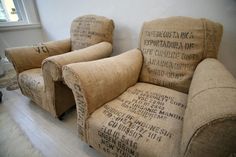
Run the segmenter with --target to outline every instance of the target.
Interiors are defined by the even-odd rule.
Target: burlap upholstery
[[[187,119],[184,123],[183,131],[182,146],[182,152],[187,154],[185,156],[192,156],[196,157],[201,156],[216,157],[227,156],[230,152],[235,154],[236,150],[236,85],[236,81],[234,77],[230,74],[220,62],[215,59],[206,59],[200,63],[195,71],[193,79],[190,88],[188,99],[188,105],[185,114],[184,119]]]
[[[144,58],[144,62],[141,73],[140,77],[140,81],[145,82],[151,83],[163,86],[183,92],[187,93],[190,85],[193,73],[196,67],[201,60],[205,58],[210,57],[216,58],[222,35],[222,25],[211,21],[206,19],[197,19],[186,17],[171,17],[169,18],[159,19],[144,23],[142,29],[140,36],[140,48],[143,53]]]
[[[106,156],[113,157],[121,157],[125,156],[136,157],[214,157],[231,156],[236,153],[236,87],[236,82],[234,77],[216,59],[212,59],[216,57],[222,34],[222,26],[206,19],[196,19],[181,17],[173,17],[149,22],[145,23],[141,32],[141,36],[140,41],[141,49],[135,49],[114,57],[91,62],[70,64],[63,67],[63,76],[67,85],[72,89],[76,102],[77,112],[78,130],[80,138],[99,151]],[[167,51],[154,47],[152,51],[151,48],[143,46],[143,41],[146,40],[145,33],[150,28],[154,31],[160,31],[162,27],[169,31],[182,32],[189,32],[191,34],[191,39],[170,39],[170,41],[186,43],[194,43],[189,45],[191,50],[176,51],[170,48],[170,56],[178,54],[188,58],[187,60],[176,59],[165,57]],[[172,86],[150,81],[154,77],[152,74],[152,68],[163,68],[160,66],[147,65],[148,61],[153,59],[170,61],[173,64],[187,64],[190,70],[182,69],[176,71],[173,69],[161,69],[164,71],[179,74],[184,74],[176,80],[170,76],[169,81]],[[153,52],[158,52],[159,56],[152,56]],[[158,35],[149,40],[158,40]],[[157,76],[155,79],[164,79]],[[166,52],[159,52],[161,50]],[[210,57],[211,59],[204,59]]]
[[[93,15],[85,15],[87,16],[82,16],[75,19],[73,21],[71,25],[71,32],[70,30],[71,38],[72,50],[76,50],[91,46],[100,42],[106,41],[107,42],[112,43],[113,36],[112,35],[114,27],[114,25],[113,20],[109,19],[108,19],[105,17]]]
[[[17,73],[18,74],[26,70],[32,69],[35,68],[40,68],[43,60],[50,56],[52,56],[62,54],[69,52],[70,52],[71,48],[70,40],[68,39],[64,39],[66,40],[52,41],[49,42],[38,44],[39,45],[21,47],[9,48],[6,49],[5,52],[6,57],[12,62]]]
[[[42,72],[41,68],[37,68],[33,69],[27,70],[19,74],[18,81],[20,87],[22,92],[24,95],[29,97],[32,98],[33,101],[38,104],[43,105],[42,103],[42,99],[41,99],[43,95],[44,82],[43,79]]]
[[[183,117],[187,102],[187,95],[183,93],[162,87],[144,83],[138,83],[129,88],[117,98],[105,104],[100,108],[95,111],[87,121],[87,140],[90,145],[104,153],[110,154],[106,156],[142,156],[148,157],[157,156],[161,157],[178,156],[180,148]],[[156,148],[151,151],[150,148]],[[164,149],[167,147],[168,145],[168,149]]]
[[[134,49],[122,55],[115,57],[108,58],[100,60],[96,62],[84,62],[81,64],[70,64],[63,67],[63,76],[66,83],[72,90],[75,98],[78,116],[79,135],[82,139],[86,140],[86,130],[85,126],[87,118],[97,109],[103,105],[116,97],[125,91],[129,87],[133,85],[137,82],[139,73],[141,66],[142,60],[142,56],[140,50]],[[80,77],[83,82],[80,82]]]
[[[72,63],[85,61],[89,61],[107,57],[108,56],[110,56],[110,54],[112,51],[112,46],[110,43],[106,42],[101,42],[101,43],[91,46],[88,47],[83,49],[71,51],[72,52],[60,55],[56,55],[45,59],[42,64],[42,68],[46,71],[48,70],[46,69],[50,69],[49,72],[52,77],[54,81],[61,81],[63,80],[62,75],[62,66],[65,65]]]
[[[71,30],[72,37],[70,39],[48,42],[33,46],[27,47],[10,48],[6,49],[6,56],[13,64],[17,73],[20,87],[23,94],[31,98],[33,101],[56,117],[60,116],[75,104],[74,98],[71,90],[63,82],[61,66],[72,63],[94,60],[110,56],[112,52],[112,37],[114,26],[113,21],[104,17],[93,15],[86,15],[75,19],[72,23]],[[82,47],[78,47],[79,43],[76,42],[83,42]],[[36,83],[40,81],[40,86]],[[101,34],[97,35],[99,31]],[[88,43],[87,45],[83,43]],[[86,33],[87,35],[85,40]]]

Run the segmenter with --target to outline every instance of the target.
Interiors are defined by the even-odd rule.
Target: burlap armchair
[[[172,18],[159,19],[144,23],[141,31],[140,38],[139,49],[134,49],[117,56],[96,61],[80,63],[70,64],[63,67],[63,76],[67,85],[72,89],[76,102],[78,121],[78,131],[81,139],[102,153],[106,156],[123,157],[123,156],[138,157],[220,157],[233,155],[236,151],[236,84],[235,79],[216,58],[222,35],[222,26],[219,24],[206,19],[196,19],[185,17],[170,17]]]
[[[68,39],[48,42],[34,46],[13,48],[6,49],[6,56],[13,64],[18,76],[18,83],[23,94],[28,97],[42,108],[51,113],[54,117],[59,117],[70,108],[75,105],[74,98],[72,92],[64,83],[62,75],[62,66],[71,63],[94,60],[109,57],[112,52],[112,39],[114,24],[112,20],[105,17],[93,15],[86,15],[77,18],[72,22],[70,34],[72,36]]]

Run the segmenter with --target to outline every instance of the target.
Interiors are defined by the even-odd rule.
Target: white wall
[[[75,17],[87,14],[93,14],[102,15],[113,19],[116,26],[114,36],[114,55],[118,54],[130,49],[137,47],[138,43],[138,38],[140,29],[143,22],[157,18],[172,16],[180,16],[203,17],[222,23],[224,26],[224,33],[219,54],[219,58],[234,75],[236,77],[236,0],[91,0],[87,1],[83,0],[40,0],[36,0],[44,32],[48,40],[54,40],[69,37],[69,31],[71,22]]]
[[[27,23],[23,23],[23,25],[17,25],[6,23],[1,24],[0,31],[0,55],[1,57],[5,57],[5,56],[4,52],[5,48],[21,46],[24,46],[36,44],[44,41],[43,33],[41,28],[40,27],[40,23],[37,11],[37,9],[35,6],[35,1],[33,0],[22,0],[22,1],[26,15]],[[26,21],[22,21],[25,22],[26,22]]]
[[[21,29],[17,30],[1,31],[0,34],[0,55],[1,57],[5,57],[5,56],[4,52],[5,48],[21,46],[30,46],[38,43],[43,41],[43,37],[41,28],[31,28],[29,29]]]

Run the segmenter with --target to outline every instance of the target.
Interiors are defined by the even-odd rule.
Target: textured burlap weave
[[[188,103],[184,118],[184,122],[182,142],[182,153],[186,153],[185,156],[198,157],[219,157],[226,156],[231,153],[236,153],[236,85],[236,81],[234,77],[230,74],[220,62],[215,59],[206,59],[199,64],[194,74],[191,84],[188,99]]]
[[[26,70],[32,69],[35,68],[40,68],[43,60],[48,57],[51,56],[62,54],[70,51],[71,46],[70,44],[70,40],[68,39],[65,40],[53,41],[40,44],[32,46],[22,47],[8,48],[5,50],[5,54],[8,59],[12,62],[17,73],[18,74]]]
[[[74,95],[77,107],[78,119],[78,124],[79,134],[82,139],[86,141],[86,131],[85,124],[86,126],[86,121],[90,114],[103,105],[116,97],[122,93],[128,88],[136,83],[138,79],[138,77],[142,62],[142,56],[140,51],[136,49],[127,52],[121,55],[100,60],[96,61],[70,64],[63,67],[63,76],[66,83],[72,90]]]
[[[62,81],[63,81],[62,74],[62,66],[71,63],[85,61],[94,60],[107,57],[111,55],[112,49],[112,45],[107,42],[103,42],[80,50],[76,50],[66,54],[50,57],[44,60],[42,66],[44,81],[46,95],[45,96],[45,103],[54,104],[55,104],[55,102],[60,105],[54,106],[49,106],[49,109],[51,113],[55,112],[55,109],[57,114],[62,113],[72,105],[75,105],[73,95],[71,91]],[[71,100],[71,102],[67,101]]]
[[[33,69],[27,70],[19,74],[18,78],[18,82],[22,92],[25,96],[30,97],[35,103],[41,105],[44,109],[49,110],[43,106],[42,99],[44,93],[43,92],[44,84],[43,75],[42,77],[42,72],[41,68],[37,68]]]
[[[100,42],[106,41],[112,43],[113,36],[114,24],[113,20],[109,19],[105,17],[93,15],[87,15],[76,18],[75,21],[74,19],[71,25],[71,32],[70,30],[71,38],[72,50],[77,50],[83,48],[88,47],[92,45],[96,44]]]
[[[140,77],[140,81],[145,82],[151,83],[166,87],[187,93],[189,88],[193,73],[196,67],[200,61],[207,57],[212,57],[216,58],[222,34],[222,25],[218,24],[206,19],[197,19],[186,17],[171,17],[169,18],[159,19],[144,23],[142,29],[140,36],[140,48],[142,52],[144,57],[144,61]]]
[[[236,153],[236,80],[223,66],[216,58],[222,34],[222,26],[219,24],[206,19],[196,19],[185,17],[172,17],[170,18],[160,19],[144,23],[141,33],[140,40],[140,50],[136,49],[111,58],[91,62],[71,64],[63,67],[63,74],[65,81],[72,90],[75,98],[77,107],[78,129],[79,134],[82,139],[106,156],[123,157],[180,157],[230,157]]]
[[[73,95],[70,89],[66,86],[62,77],[62,66],[71,63],[94,60],[109,57],[112,52],[112,40],[114,25],[112,20],[102,16],[90,15],[86,15],[77,18],[72,22],[71,29],[71,38],[65,40],[48,42],[40,44],[34,46],[13,48],[6,49],[6,55],[13,64],[18,76],[19,84],[23,94],[29,97],[40,106],[51,113],[53,116],[58,117],[75,104]]]
[[[98,59],[104,58],[111,55],[112,50],[112,46],[110,43],[106,42],[101,42],[101,43],[93,45],[83,49],[71,51],[70,53],[62,54],[63,55],[58,55],[46,58],[43,62],[42,65],[42,67],[44,71],[48,71],[52,77],[54,81],[61,81],[63,80],[62,75],[62,66],[65,65],[72,63],[80,62],[85,61],[90,61]]]
[[[144,83],[138,83],[131,87],[120,96],[112,101],[106,104],[94,112],[88,120],[87,125],[87,133],[88,143],[103,153],[110,157],[121,157],[125,156],[136,157],[152,157],[156,156],[161,157],[179,157],[179,153],[181,140],[181,135],[184,111],[185,111],[187,99],[187,95],[183,93],[162,87]]]

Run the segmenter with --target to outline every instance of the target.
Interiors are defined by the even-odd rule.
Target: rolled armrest
[[[190,152],[196,156],[201,156],[201,152],[208,152],[209,154],[213,153],[218,154],[214,156],[222,156],[223,150],[230,151],[230,147],[234,146],[236,145],[232,145],[232,141],[235,141],[236,133],[236,81],[234,77],[230,74],[220,62],[215,59],[206,59],[200,63],[194,73],[189,92],[188,101],[187,107],[185,113],[183,126],[182,147],[182,153],[188,156]],[[196,155],[196,151],[198,154]]]
[[[23,71],[34,68],[38,68],[41,67],[42,61],[46,58],[50,56],[61,54],[65,53],[70,51],[71,48],[70,39],[68,39],[64,40],[54,41],[43,43],[39,45],[23,47],[8,48],[5,50],[5,54],[8,59],[13,63],[15,69],[18,74]]]
[[[137,49],[134,49],[120,55],[100,60],[87,62],[77,63],[68,65],[63,67],[63,76],[66,83],[73,91],[77,90],[74,86],[78,86],[81,90],[85,100],[87,103],[87,108],[89,115],[95,110],[107,102],[113,99],[118,96],[128,88],[133,85],[137,82],[140,70],[142,63],[142,56],[141,51]]]
[[[43,61],[42,66],[43,71],[48,71],[49,75],[50,74],[54,81],[62,81],[62,66],[65,65],[72,63],[80,62],[85,61],[90,61],[99,59],[103,58],[108,57],[111,55],[112,51],[112,46],[110,43],[106,42],[102,42],[98,44],[96,44],[94,45],[83,49],[72,51],[68,53],[63,54],[50,57],[47,58]]]
[[[87,62],[76,63],[63,66],[63,76],[66,83],[72,90],[75,98],[78,118],[78,127],[80,138],[86,141],[86,120],[91,113],[104,104],[118,96],[123,92],[129,87],[133,85],[137,82],[142,63],[142,55],[140,50],[135,49],[117,56],[100,60]]]

